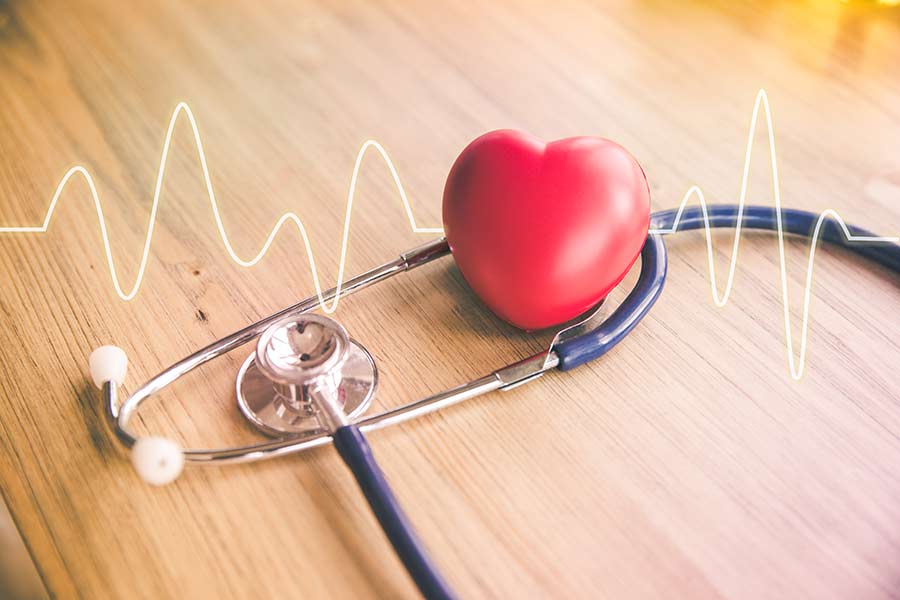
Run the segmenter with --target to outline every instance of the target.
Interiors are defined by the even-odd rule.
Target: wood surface
[[[600,134],[629,147],[648,173],[655,209],[674,207],[693,183],[702,186],[712,204],[737,200],[753,101],[762,86],[770,95],[784,204],[814,211],[836,208],[846,220],[890,236],[900,232],[900,10],[865,2],[560,2],[549,3],[231,3],[3,2],[0,14],[0,226],[40,225],[61,175],[74,164],[85,165],[97,184],[122,285],[127,291],[137,275],[166,127],[178,101],[187,101],[196,117],[226,231],[241,257],[253,257],[283,211],[303,218],[324,286],[335,283],[347,192],[356,152],[367,138],[381,142],[397,167],[419,226],[439,226],[443,178],[466,142],[489,129],[512,127],[549,139]],[[462,598],[887,598],[900,596],[900,288],[897,277],[826,247],[817,254],[811,299],[806,373],[794,382],[788,368],[776,237],[749,233],[741,242],[731,301],[722,309],[712,303],[704,235],[694,231],[669,240],[670,275],[662,300],[629,340],[600,361],[370,436],[378,458],[435,559]],[[0,487],[49,595],[62,598],[411,598],[417,595],[335,452],[329,448],[255,465],[187,470],[175,485],[158,489],[142,484],[102,420],[100,400],[88,377],[87,356],[98,344],[115,343],[129,352],[128,391],[190,351],[315,291],[301,237],[287,227],[260,265],[243,269],[230,260],[216,229],[189,124],[182,116],[176,127],[146,274],[136,299],[124,303],[114,292],[89,187],[78,176],[68,185],[47,233],[0,235]],[[376,408],[391,407],[456,384],[539,350],[552,336],[519,333],[485,312],[448,259],[341,301],[336,316],[374,353],[382,373]],[[249,348],[193,373],[141,414],[138,430],[169,435],[188,446],[218,446],[258,439],[236,410],[232,377]],[[363,164],[350,233],[347,275],[359,273],[435,236],[414,233],[382,158],[371,152]],[[793,331],[799,340],[808,243],[789,241],[786,262]],[[757,134],[747,200],[755,204],[774,204],[765,126]],[[727,273],[732,233],[713,235],[717,270]]]

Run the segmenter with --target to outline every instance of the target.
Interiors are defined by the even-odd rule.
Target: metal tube
[[[498,390],[507,390],[532,380],[543,373],[554,368],[559,361],[554,352],[538,354],[485,376],[453,388],[378,414],[363,418],[355,422],[363,432],[370,431],[401,423],[481,395]],[[185,450],[185,458],[187,462],[210,465],[246,463],[295,453],[331,443],[331,434],[321,433],[309,437],[280,439],[249,446],[218,450]]]
[[[362,431],[366,431],[378,429],[406,421],[441,409],[463,401],[502,388],[502,383],[495,373],[483,377],[428,397],[362,419],[357,423]]]
[[[117,423],[115,430],[126,445],[131,446],[136,439],[127,430],[127,425],[131,417],[143,401],[192,370],[209,361],[251,341],[265,330],[270,324],[287,315],[307,312],[315,308],[319,302],[318,296],[311,296],[296,304],[281,310],[216,341],[177,362],[151,379],[133,393],[116,412]],[[342,295],[349,295],[393,276],[400,272],[419,266],[449,253],[449,247],[443,237],[401,254],[398,258],[372,269],[345,282],[341,289]],[[337,292],[337,287],[333,287],[322,294],[322,301],[332,300]]]
[[[128,422],[143,401],[191,370],[252,340],[277,320],[289,315],[308,312],[317,306],[319,299],[313,296],[262,319],[203,348],[176,363],[147,382],[118,407],[116,386],[109,383],[102,388],[107,419],[122,442],[129,447],[135,442],[135,437],[127,431]],[[492,391],[510,389],[538,377],[558,364],[558,358],[552,349],[495,371],[483,377],[410,403],[359,420],[355,423],[364,431],[379,429],[415,418]],[[223,464],[251,462],[290,454],[331,443],[332,437],[325,432],[302,438],[284,438],[247,446],[223,449],[203,450],[189,449],[184,451],[186,461],[198,464]],[[403,271],[417,267],[447,254],[450,250],[445,239],[441,238],[404,253],[398,258],[348,280],[342,287],[342,294],[351,294]],[[334,298],[337,289],[332,288],[322,294],[324,302]]]

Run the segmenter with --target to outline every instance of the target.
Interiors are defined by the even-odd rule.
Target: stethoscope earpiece
[[[170,438],[153,436],[138,438],[131,450],[131,459],[132,465],[140,478],[151,485],[160,486],[169,484],[179,477],[183,469],[184,463],[184,455],[180,446]]]
[[[128,362],[126,353],[121,348],[111,345],[104,345],[94,350],[89,357],[89,361],[90,373],[94,383],[98,388],[103,389],[104,383],[111,381],[116,383],[116,385],[121,385],[125,378]]]

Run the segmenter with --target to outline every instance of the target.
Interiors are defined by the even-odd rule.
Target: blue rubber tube
[[[649,311],[662,292],[665,280],[667,267],[667,258],[665,244],[660,236],[649,236],[641,252],[641,270],[637,282],[632,290],[616,310],[597,328],[586,333],[558,344],[554,348],[559,360],[558,369],[565,371],[600,357],[610,350],[627,336]]]
[[[843,248],[883,266],[892,271],[900,273],[900,245],[886,242],[872,243],[858,242],[848,242],[843,231],[837,223],[831,220],[825,220],[819,233],[820,239]],[[813,234],[820,215],[802,210],[781,208],[782,226],[784,232],[810,238]],[[758,206],[745,206],[742,218],[742,228],[777,231],[777,216],[775,208]],[[737,225],[738,205],[716,205],[707,208],[711,228],[733,228]],[[700,207],[689,207],[684,210],[678,225],[678,231],[704,228],[703,214]],[[654,213],[651,217],[651,229],[669,229],[673,226],[677,211],[673,209]],[[864,237],[878,237],[877,235],[857,227],[848,225],[850,235]]]
[[[343,460],[354,476],[389,541],[423,596],[430,600],[449,600],[456,598],[427,553],[396,498],[379,466],[365,437],[355,425],[340,427],[333,435],[334,444]]]
[[[567,370],[604,355],[623,339],[647,313],[661,293],[666,273],[666,252],[661,235],[650,235],[641,253],[642,263],[641,272],[636,286],[614,313],[596,329],[556,345],[555,350],[560,360],[558,369]],[[848,242],[843,230],[835,221],[826,220],[819,232],[819,239],[844,248],[893,271],[900,274],[900,245],[891,243]],[[781,209],[783,232],[811,238],[820,215],[794,209]],[[777,211],[771,207],[745,206],[742,217],[742,228],[778,231]],[[739,207],[735,205],[717,205],[708,208],[709,226],[715,228],[736,227]],[[702,209],[698,206],[684,209],[678,224],[678,231],[705,228]],[[677,210],[667,210],[651,214],[651,229],[672,229],[677,214]],[[864,237],[878,237],[873,233],[848,225],[850,235]]]

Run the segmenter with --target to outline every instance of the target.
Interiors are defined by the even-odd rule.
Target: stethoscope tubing
[[[333,444],[356,480],[373,513],[400,560],[424,597],[429,599],[450,600],[454,595],[426,550],[392,490],[376,460],[366,438],[356,425],[347,425],[336,430],[333,435]]]
[[[566,371],[603,356],[625,338],[647,314],[660,296],[664,286],[667,270],[667,256],[665,244],[660,236],[649,236],[645,242],[641,252],[641,271],[633,288],[615,311],[596,328],[588,332],[557,344],[552,348],[559,360],[557,369]]]
[[[705,229],[707,220],[710,228],[735,228],[740,220],[741,228],[772,231],[777,231],[780,227],[784,232],[810,238],[815,234],[822,215],[796,209],[755,206],[715,205],[707,208],[707,218],[704,218],[703,208],[698,206],[684,208],[679,217],[679,211],[674,209],[656,212],[651,215],[651,229],[672,229],[677,219],[677,231]],[[863,239],[881,237],[859,227],[847,225],[847,232],[835,220],[823,220],[818,235],[819,239],[848,250],[894,272],[900,273],[900,244],[884,242],[866,244]],[[859,241],[848,240],[847,233]]]
[[[677,231],[684,231],[709,228],[734,228],[740,223],[742,228],[783,232],[810,238],[817,236],[821,240],[846,249],[894,272],[900,272],[900,245],[889,243],[867,244],[849,240],[847,234],[855,238],[879,238],[875,234],[860,228],[848,225],[846,232],[837,222],[829,220],[822,221],[822,215],[796,209],[779,209],[761,206],[715,205],[708,208],[705,215],[702,207],[689,207],[656,212],[651,215],[651,229],[672,231],[677,223]],[[661,235],[653,234],[648,237],[641,254],[641,273],[635,286],[617,310],[596,329],[555,346],[554,350],[559,359],[558,369],[566,371],[602,356],[623,340],[648,312],[661,294],[666,275],[667,263],[666,249]]]

